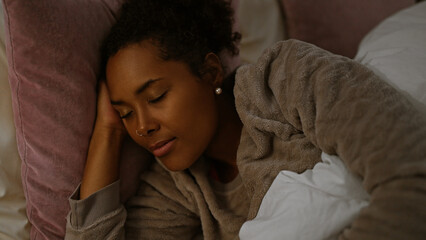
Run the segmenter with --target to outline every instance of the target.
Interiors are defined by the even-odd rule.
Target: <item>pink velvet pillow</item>
[[[90,138],[95,118],[96,108],[96,86],[100,71],[100,46],[103,39],[116,19],[118,11],[124,0],[71,0],[67,1],[55,0],[34,1],[22,0],[2,0],[5,13],[6,39],[6,47],[9,66],[9,74],[19,153],[22,159],[22,180],[27,203],[27,216],[32,225],[31,239],[64,239],[66,216],[69,210],[68,198],[81,180]],[[136,191],[139,173],[145,168],[152,158],[148,153],[129,139],[124,145],[121,169],[121,198],[123,202]],[[226,57],[225,61],[230,69],[239,64],[239,59]],[[235,8],[238,1],[234,1],[233,5]]]
[[[31,1],[25,0],[3,0],[5,15],[7,56],[9,64],[9,73],[19,153],[22,159],[22,180],[27,203],[27,216],[32,225],[31,239],[63,239],[65,230],[66,218],[69,207],[67,199],[81,180],[89,142],[95,118],[97,80],[100,73],[100,46],[102,40],[111,26],[116,20],[116,14],[121,4],[122,0],[99,0],[95,1],[81,0],[62,1],[58,0]],[[122,168],[122,191],[121,195],[123,202],[136,190],[138,174],[146,162],[147,154],[141,148],[129,141],[125,146]]]
[[[374,27],[382,20],[401,9],[414,4],[415,0],[329,0],[325,1],[311,0],[281,0],[284,14],[286,19],[288,37],[312,43],[329,51],[349,57],[354,57],[361,39]]]

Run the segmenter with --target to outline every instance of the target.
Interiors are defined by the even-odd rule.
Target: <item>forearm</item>
[[[96,124],[90,143],[87,160],[81,185],[80,195],[80,199],[84,199],[93,193],[118,180],[119,178],[119,156],[124,135],[122,131],[107,128],[103,128],[97,125]]]

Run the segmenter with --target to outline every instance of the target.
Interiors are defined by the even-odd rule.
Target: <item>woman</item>
[[[350,239],[374,239],[406,236],[421,237],[424,230],[425,210],[421,203],[425,200],[425,146],[426,120],[408,101],[362,66],[340,56],[336,56],[310,45],[295,41],[280,43],[266,53],[256,66],[240,67],[234,88],[233,75],[226,80],[219,53],[226,51],[236,54],[235,43],[240,36],[232,32],[232,12],[228,4],[219,0],[200,1],[196,0],[131,0],[123,6],[122,15],[105,42],[106,83],[101,83],[98,104],[98,114],[90,145],[84,176],[80,187],[71,198],[71,211],[68,219],[66,239],[236,239],[242,223],[255,217],[261,201],[277,173],[284,169],[299,172],[312,168],[320,160],[321,151],[340,156],[350,170],[363,177],[365,187],[372,197],[371,203],[341,236]],[[126,134],[153,154],[157,160],[149,171],[142,173],[140,190],[127,204],[126,209],[118,201],[118,164],[121,142]]]

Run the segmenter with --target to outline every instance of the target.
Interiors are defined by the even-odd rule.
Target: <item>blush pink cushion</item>
[[[89,142],[96,114],[96,90],[97,80],[100,73],[100,49],[101,41],[111,26],[116,20],[116,14],[121,4],[121,0],[98,0],[94,1],[82,0],[63,1],[57,0],[31,1],[25,0],[3,0],[5,15],[7,57],[9,64],[9,73],[19,153],[22,159],[22,180],[27,203],[27,216],[32,225],[31,239],[63,239],[65,230],[66,215],[69,210],[68,198],[81,180]],[[121,195],[123,202],[136,190],[138,174],[146,162],[147,155],[141,148],[130,142],[125,147],[122,165],[122,189]]]
[[[329,0],[325,1],[311,0],[281,0],[283,10],[286,20],[288,37],[312,43],[329,51],[349,57],[354,57],[361,39],[382,20],[399,10],[414,4],[415,0]]]

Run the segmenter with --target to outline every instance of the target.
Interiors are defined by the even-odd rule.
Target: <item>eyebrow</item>
[[[148,88],[154,83],[162,79],[160,78],[156,78],[158,79],[150,79],[144,83],[139,87],[135,90],[134,95],[138,95],[140,94]],[[111,100],[111,104],[114,105],[122,105],[125,103],[122,101],[115,101]]]

